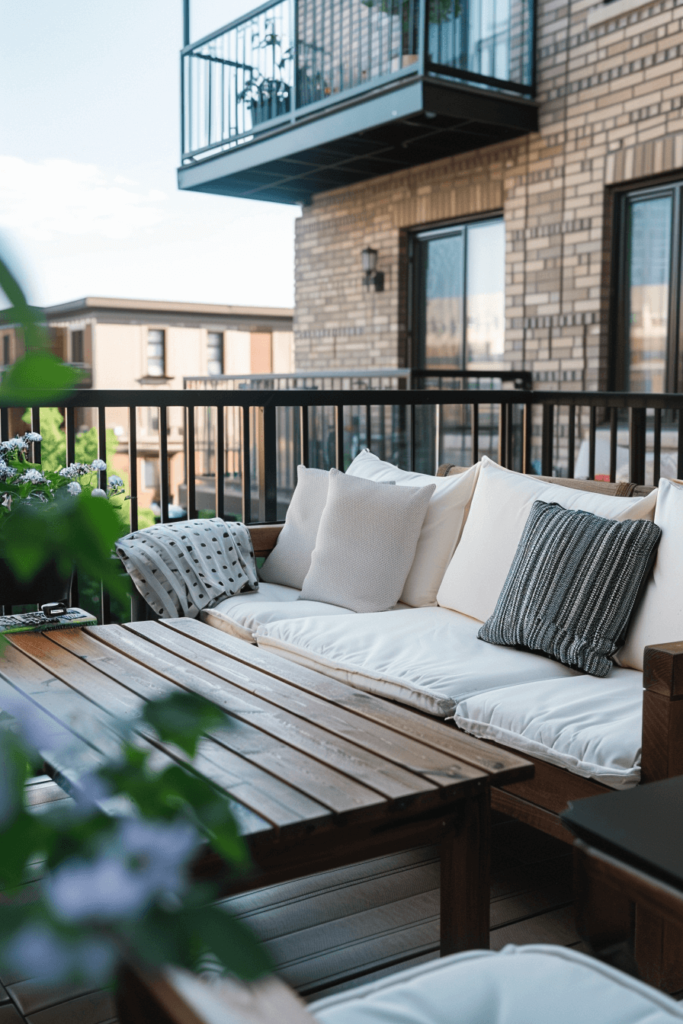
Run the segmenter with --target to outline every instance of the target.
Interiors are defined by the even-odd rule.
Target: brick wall
[[[506,355],[511,368],[531,369],[542,386],[580,389],[606,386],[609,303],[612,186],[631,181],[641,183],[683,169],[683,0],[662,0],[624,12],[635,0],[617,0],[608,6],[589,0],[538,0],[538,67],[539,133],[317,196],[297,223],[295,346],[297,368],[401,366],[408,363],[406,260],[407,232],[415,227],[503,210],[506,224]],[[385,273],[385,292],[366,292],[362,283],[361,250],[369,244],[379,251],[378,269]]]

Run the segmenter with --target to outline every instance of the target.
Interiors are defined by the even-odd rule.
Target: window
[[[505,229],[502,217],[421,232],[414,237],[414,336],[415,340],[414,363],[419,368],[432,370],[493,370],[503,367],[505,328]]]
[[[3,363],[4,366],[8,366],[10,363],[10,335],[6,333],[3,337],[3,347],[2,351]]]
[[[155,490],[158,488],[159,474],[159,468],[158,461],[154,459],[145,458],[141,460],[142,462],[142,470],[143,488],[150,490]]]
[[[165,334],[164,330],[154,329],[149,329],[148,333],[147,350],[147,375],[150,377],[165,377]]]
[[[84,330],[75,330],[71,332],[71,362],[80,364],[84,363]]]
[[[208,332],[207,345],[207,370],[209,376],[219,376],[223,374],[223,333]]]
[[[683,382],[680,361],[683,354],[679,349],[678,336],[681,328],[680,285],[682,237],[680,227],[682,182],[624,193],[617,197],[617,219],[618,278],[615,292],[617,305],[616,336],[613,340],[612,385],[617,390],[644,392],[679,391]]]

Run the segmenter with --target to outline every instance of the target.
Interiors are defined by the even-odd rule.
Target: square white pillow
[[[407,578],[400,601],[414,607],[435,605],[437,592],[447,567],[458,543],[474,492],[480,465],[475,465],[463,473],[447,477],[439,477],[403,470],[379,459],[366,449],[358,455],[347,469],[347,474],[381,482],[393,482],[398,486],[425,486],[434,483],[435,489],[429,503],[416,549],[415,558]]]
[[[333,469],[329,473],[328,497],[320,523],[310,568],[302,587],[301,600],[321,601],[360,612],[372,612],[388,610],[397,604],[412,564],[429,501],[435,489],[433,484],[422,488],[398,487],[350,476]]]
[[[309,568],[320,521],[327,498],[329,475],[327,471],[309,468],[299,465],[297,469],[297,483],[287,512],[284,526],[278,537],[276,545],[261,567],[259,575],[264,582],[280,584],[300,590]]]
[[[445,574],[437,595],[438,604],[484,622],[492,615],[506,579],[534,501],[555,502],[567,509],[580,509],[607,518],[618,520],[653,518],[657,495],[656,491],[643,498],[617,497],[565,487],[502,468],[484,456],[467,519],[458,545]]]
[[[652,574],[631,622],[625,643],[615,658],[620,666],[642,670],[643,666],[644,648],[649,645],[683,641],[683,484],[666,479],[660,479],[654,522],[663,530]]]

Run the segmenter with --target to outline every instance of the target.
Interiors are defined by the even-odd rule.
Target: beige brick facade
[[[613,187],[628,182],[643,184],[683,171],[683,0],[664,0],[635,7],[633,0],[596,5],[593,0],[539,0],[537,33],[539,133],[316,196],[297,223],[295,345],[297,368],[404,366],[410,363],[410,326],[407,315],[407,234],[415,228],[501,211],[506,223],[506,358],[511,369],[531,369],[540,386],[578,389],[607,387]],[[378,268],[385,273],[385,292],[366,292],[362,283],[361,250],[369,244],[379,251]]]

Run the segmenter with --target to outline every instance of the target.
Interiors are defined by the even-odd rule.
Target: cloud
[[[48,159],[35,163],[13,156],[0,156],[0,227],[15,231],[25,239],[48,242],[69,236],[87,236],[111,239],[130,238],[142,230],[159,224],[166,218],[165,203],[168,197],[159,190],[144,191],[133,181],[118,176],[109,176],[97,166],[60,159]]]

